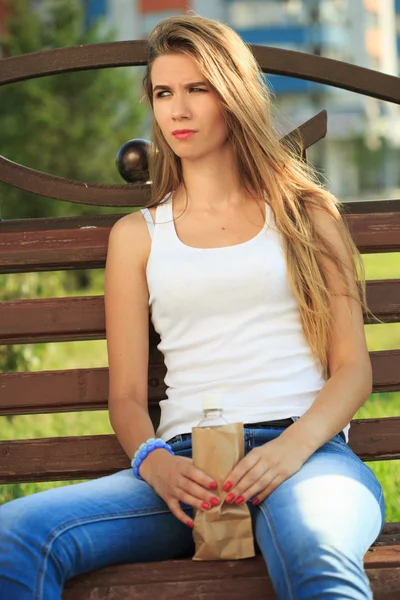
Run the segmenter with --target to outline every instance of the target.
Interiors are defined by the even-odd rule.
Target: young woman
[[[347,446],[349,422],[371,393],[372,378],[361,309],[366,308],[364,279],[359,293],[357,267],[360,257],[341,216],[338,200],[318,183],[317,175],[281,142],[272,125],[269,94],[252,53],[233,30],[218,22],[197,16],[187,15],[168,18],[157,25],[149,39],[150,54],[143,87],[154,117],[154,151],[150,174],[153,198],[148,208],[120,218],[110,233],[106,268],[105,297],[110,384],[109,417],[120,443],[131,459],[149,438],[159,437],[158,448],[148,442],[149,452],[139,465],[100,479],[43,492],[8,503],[0,509],[0,598],[59,600],[67,578],[111,564],[169,559],[193,554],[192,525],[193,507],[203,511],[222,502],[249,502],[256,541],[264,557],[279,600],[301,598],[373,598],[362,560],[384,525],[385,507],[382,489],[374,474]],[[200,421],[202,397],[210,392],[222,395],[225,419],[244,423],[246,456],[237,464],[221,489],[191,462],[191,428]],[[167,399],[161,402],[161,422],[155,433],[148,412],[148,322],[149,308],[166,362]]]

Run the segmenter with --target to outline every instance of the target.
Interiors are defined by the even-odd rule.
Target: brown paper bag
[[[225,503],[222,496],[220,505],[216,507],[211,507],[209,511],[195,510],[193,537],[195,544],[195,553],[192,560],[229,560],[247,558],[255,555],[251,517],[249,509],[246,503],[240,505]],[[227,477],[234,467],[244,455],[244,432],[242,423],[236,423],[217,427],[192,427],[192,453],[194,465],[212,477],[218,485],[219,493]]]

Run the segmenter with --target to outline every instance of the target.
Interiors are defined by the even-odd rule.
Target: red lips
[[[195,130],[187,129],[183,129],[181,130],[174,130],[172,133],[172,135],[180,134],[191,133],[195,133]]]

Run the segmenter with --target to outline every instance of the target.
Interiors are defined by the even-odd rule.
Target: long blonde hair
[[[345,284],[346,296],[352,297],[342,261],[331,245],[316,229],[309,211],[312,206],[325,210],[335,221],[342,236],[351,261],[353,275],[358,284],[357,299],[367,313],[371,314],[366,299],[364,264],[341,215],[339,201],[319,181],[315,170],[300,158],[302,149],[293,145],[283,144],[272,124],[270,93],[251,49],[234,30],[218,21],[191,14],[167,17],[157,24],[149,36],[149,54],[143,85],[146,100],[153,110],[153,98],[151,76],[152,63],[161,54],[182,53],[192,58],[219,97],[237,164],[239,181],[243,189],[260,198],[266,198],[274,214],[276,225],[283,237],[288,276],[293,292],[298,303],[303,330],[316,362],[322,370],[324,377],[328,378],[328,348],[333,325],[331,303],[333,296],[321,265],[321,255],[332,260]],[[152,121],[152,138],[153,150],[149,167],[149,174],[152,185],[152,200],[147,206],[157,206],[167,194],[184,184],[180,159],[167,143],[155,119]]]

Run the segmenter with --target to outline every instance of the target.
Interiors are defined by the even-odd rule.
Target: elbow
[[[125,404],[124,399],[117,397],[109,396],[108,403],[108,412],[109,420],[112,428],[116,433],[116,428],[118,428],[118,425],[121,420],[121,416],[126,413],[126,408]]]
[[[361,375],[362,380],[363,384],[363,388],[366,399],[370,396],[373,390],[373,373],[371,361],[369,353],[366,353],[366,355],[360,363]]]
[[[366,382],[366,390],[367,398],[372,394],[373,390],[373,373],[372,366],[370,361],[369,359],[367,367]]]
[[[116,434],[121,425],[125,427],[127,420],[131,422],[136,420],[141,412],[147,404],[147,397],[146,399],[146,405],[144,401],[138,400],[137,397],[131,394],[125,394],[121,395],[109,395],[108,404],[108,413],[111,426]]]
[[[362,396],[367,400],[371,394],[373,390],[373,374],[371,362],[368,355],[368,359],[357,364],[359,375],[360,384],[361,392]]]

